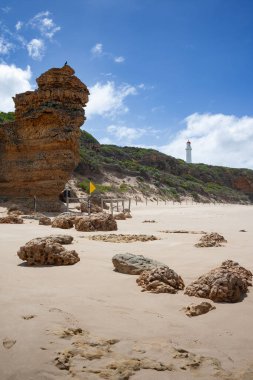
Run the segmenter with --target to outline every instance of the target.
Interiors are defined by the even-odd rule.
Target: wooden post
[[[122,200],[123,213],[125,211],[124,200]]]
[[[88,199],[88,206],[87,204],[88,208],[88,214],[90,217],[91,211],[91,201],[89,196]]]
[[[118,199],[117,202],[117,213],[119,210],[118,203]]]
[[[37,210],[37,200],[35,195],[34,197],[34,212],[38,211]]]
[[[111,199],[110,203],[111,209],[111,213],[113,216],[113,204]]]
[[[131,203],[131,198],[129,198],[129,206],[128,207],[130,213]]]
[[[68,190],[66,190],[66,205],[67,213],[69,210],[69,203]]]

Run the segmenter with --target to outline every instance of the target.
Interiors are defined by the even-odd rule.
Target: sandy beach
[[[242,302],[232,304],[215,302],[216,309],[198,317],[188,318],[181,309],[192,303],[200,303],[203,299],[186,296],[181,290],[176,294],[154,294],[142,291],[136,283],[137,276],[118,273],[113,270],[112,257],[118,253],[140,254],[162,262],[177,272],[183,279],[186,285],[228,259],[239,262],[243,267],[253,271],[253,206],[233,205],[149,204],[140,203],[131,210],[133,219],[119,220],[117,234],[153,234],[161,239],[153,241],[126,243],[114,243],[90,240],[86,237],[102,233],[79,232],[74,229],[65,230],[39,225],[37,220],[26,219],[22,225],[0,224],[1,271],[0,320],[0,380],[9,380],[102,379],[121,379],[170,380],[212,379],[253,380],[253,329],[252,325],[253,307],[253,289],[249,287],[249,292]],[[27,267],[17,256],[18,249],[31,239],[53,234],[68,234],[75,237],[70,249],[76,249],[81,261],[71,266],[47,267]],[[223,247],[203,248],[194,247],[201,235],[195,234],[165,233],[160,231],[175,229],[196,231],[217,232],[224,236],[227,242]],[[57,360],[65,355],[68,368],[60,369]],[[144,220],[155,220],[155,223],[143,223]],[[127,375],[129,367],[131,374]]]

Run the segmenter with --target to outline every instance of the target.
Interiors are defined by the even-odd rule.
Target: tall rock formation
[[[88,101],[89,90],[74,74],[74,70],[70,66],[66,65],[61,68],[53,68],[44,73],[37,79],[38,89],[34,91],[29,91],[16,95],[13,99],[15,103],[15,121],[0,124],[0,197],[7,197],[8,199],[27,198],[31,199],[36,196],[39,209],[56,210],[60,208],[59,196],[72,172],[79,162],[79,148],[80,128],[85,119],[83,108]]]

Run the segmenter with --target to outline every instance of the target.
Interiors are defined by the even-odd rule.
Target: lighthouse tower
[[[191,142],[188,140],[186,144],[186,162],[188,163],[192,163],[192,159],[191,152],[192,151]]]

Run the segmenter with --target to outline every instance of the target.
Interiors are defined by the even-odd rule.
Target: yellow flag
[[[89,190],[90,194],[94,191],[95,191],[96,187],[90,180],[89,186]]]

